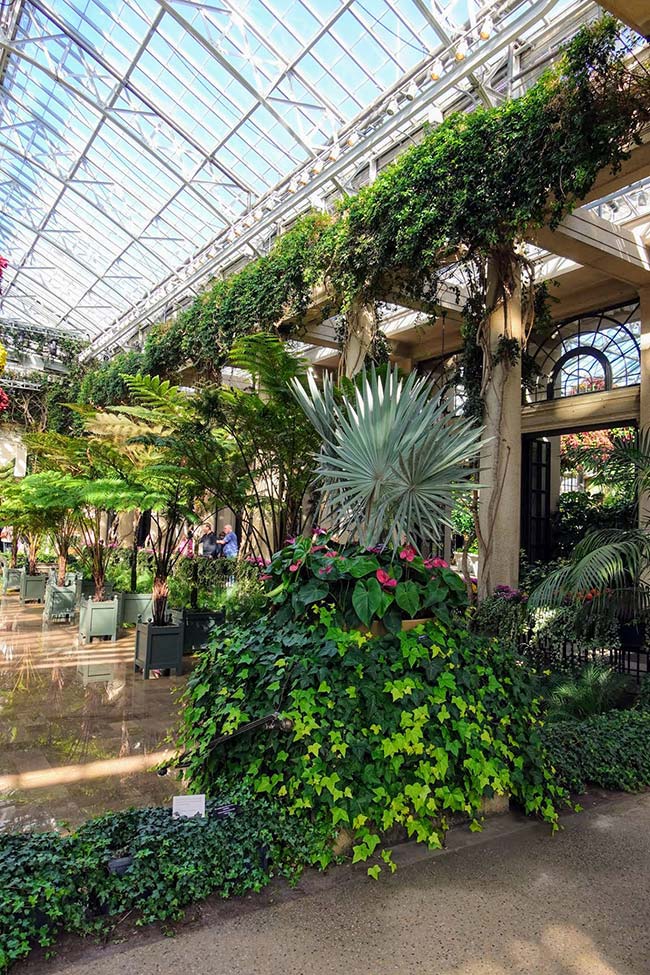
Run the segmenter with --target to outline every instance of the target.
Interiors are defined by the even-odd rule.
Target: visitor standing
[[[239,548],[237,536],[233,529],[232,525],[228,524],[224,526],[224,536],[222,542],[222,553],[225,558],[233,558],[237,557]]]
[[[201,549],[203,557],[213,558],[217,556],[219,549],[219,541],[215,531],[208,527],[201,540]]]

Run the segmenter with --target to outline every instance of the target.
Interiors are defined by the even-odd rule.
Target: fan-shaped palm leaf
[[[402,380],[396,368],[391,370],[383,381],[372,367],[353,392],[337,402],[332,380],[325,377],[322,391],[310,375],[306,387],[297,379],[292,382],[293,391],[310,421],[323,440],[317,459],[317,474],[326,495],[327,514],[338,529],[354,524],[362,543],[370,546],[390,540],[397,544],[405,538],[439,538],[442,525],[448,521],[448,513],[456,495],[474,489],[472,461],[479,451],[481,431],[467,421],[448,415],[445,402],[439,397],[432,398],[432,382],[413,374]]]

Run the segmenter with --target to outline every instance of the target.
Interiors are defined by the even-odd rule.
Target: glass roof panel
[[[204,253],[228,251],[221,268],[269,240],[278,221],[289,222],[310,198],[335,195],[357,178],[360,167],[411,134],[433,102],[429,64],[441,55],[458,78],[440,88],[439,106],[457,98],[464,83],[473,100],[491,101],[478,76],[492,70],[513,40],[553,31],[553,18],[570,0],[239,0],[13,0],[0,11],[0,166],[0,252],[8,258],[0,315],[99,337],[171,285],[191,290],[198,284],[187,276]],[[476,70],[454,61],[454,45],[469,31],[476,49],[481,45],[476,28],[491,13],[496,33]],[[422,111],[388,125],[383,102],[397,94],[404,105],[405,86],[415,80],[424,100]],[[328,152],[335,161],[307,198],[296,193],[294,210],[289,203],[292,180]],[[339,163],[341,135],[352,125],[372,143],[369,157],[357,150]],[[239,235],[239,225],[264,211],[266,223],[233,250],[226,242]],[[505,36],[519,16],[523,25],[519,33]]]

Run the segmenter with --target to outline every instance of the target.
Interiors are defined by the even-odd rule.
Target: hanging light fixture
[[[465,38],[461,38],[457,45],[455,52],[455,59],[458,61],[463,61],[466,57],[469,49],[467,39]]]
[[[299,183],[304,186],[308,184],[309,180],[309,173],[304,169],[300,174],[298,178]]]
[[[298,186],[298,181],[295,176],[290,182],[288,188],[288,192],[293,194],[293,193],[297,192]]]
[[[441,124],[444,120],[444,116],[442,110],[438,107],[434,105],[431,105],[428,110],[428,122],[431,124]]]
[[[323,171],[324,164],[322,159],[319,158],[314,161],[312,168],[312,172],[315,176],[319,174]]]
[[[490,15],[488,15],[480,28],[479,35],[482,40],[488,40],[492,34],[494,30],[494,26],[492,18]]]
[[[259,222],[262,220],[263,216],[263,212],[262,208],[258,208],[254,211],[253,216],[253,218],[255,222]]]
[[[431,79],[435,81],[439,80],[442,76],[444,72],[444,68],[441,60],[438,57],[434,62],[431,69],[430,74]]]
[[[355,146],[359,142],[360,138],[359,134],[355,131],[351,131],[347,137],[346,141],[346,145],[351,148]]]
[[[339,144],[335,142],[332,145],[329,152],[328,157],[331,161],[336,161],[340,158],[341,150]]]
[[[254,222],[253,216],[251,213],[247,213],[244,219],[243,223],[246,228],[251,228]]]
[[[390,101],[386,109],[386,113],[390,116],[396,115],[399,109],[399,105],[396,98],[394,96]]]
[[[419,90],[415,80],[412,80],[409,85],[406,91],[405,96],[409,101],[413,101],[417,97]]]

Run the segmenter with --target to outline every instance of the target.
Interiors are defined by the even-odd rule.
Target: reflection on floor
[[[176,698],[186,679],[162,677],[146,681],[133,671],[133,630],[127,631],[116,643],[97,641],[88,646],[80,645],[76,625],[42,623],[42,606],[20,606],[17,595],[9,595],[0,601],[0,832],[32,828],[54,829],[59,821],[73,825],[106,811],[138,806],[167,804],[183,787],[174,776],[160,777],[148,770],[171,747],[177,716]]]

